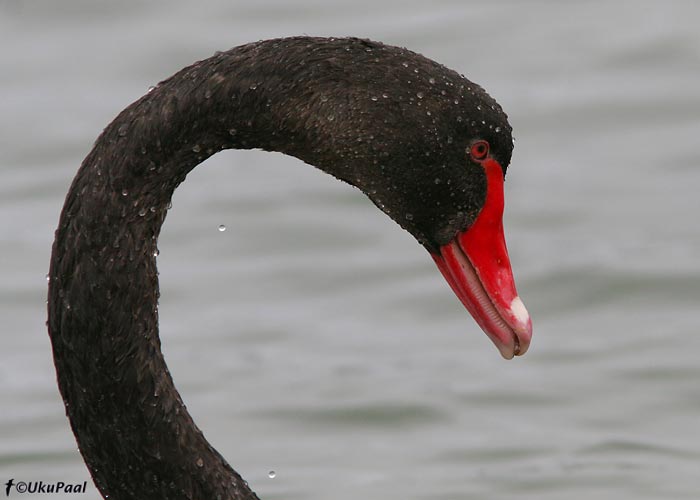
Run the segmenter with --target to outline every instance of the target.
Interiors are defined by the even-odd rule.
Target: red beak
[[[497,161],[489,157],[481,162],[487,177],[487,193],[485,203],[475,222],[465,231],[459,234],[449,243],[441,247],[438,253],[432,253],[432,257],[451,288],[506,359],[525,353],[529,346],[532,334],[532,326],[530,317],[516,290],[504,236],[502,220],[504,201],[502,168]]]

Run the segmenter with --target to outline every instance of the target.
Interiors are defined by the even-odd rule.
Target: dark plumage
[[[298,37],[257,42],[222,52],[181,70],[125,109],[102,133],[81,166],[68,193],[56,234],[50,268],[48,323],[60,389],[80,450],[101,493],[111,499],[234,499],[257,498],[242,479],[206,441],[182,403],[162,357],[158,332],[158,282],[155,258],[157,239],[174,190],[192,168],[214,153],[227,148],[257,148],[290,154],[360,188],[375,204],[434,253],[471,225],[484,203],[487,179],[481,166],[466,154],[473,139],[484,139],[505,173],[512,151],[511,129],[500,106],[480,87],[451,70],[411,51],[366,40]]]

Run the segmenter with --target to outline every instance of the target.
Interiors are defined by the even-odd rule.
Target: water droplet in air
[[[233,128],[232,128],[228,130],[229,135],[233,136],[237,134],[237,129]]]
[[[212,95],[212,94],[211,90],[207,89],[204,94],[205,99],[210,99]]]
[[[425,95],[421,92],[419,92],[415,95],[420,99],[422,99],[424,96]]]
[[[249,89],[252,90],[256,90],[257,88],[257,83],[252,83],[254,84],[250,85]]]
[[[409,67],[407,66],[409,66],[407,62],[403,62],[402,65],[407,68]]]
[[[274,479],[276,476],[276,472],[273,470],[272,470],[268,472],[268,476],[270,479]]]
[[[430,79],[429,77],[429,82],[430,84],[434,84],[436,83],[435,79],[431,77]]]
[[[155,88],[155,86],[149,86],[147,90],[148,93],[149,91],[149,93],[153,91]]]
[[[383,92],[382,97],[386,99],[387,98],[389,97],[388,94],[384,93]]]
[[[409,213],[406,213],[405,216],[406,220],[411,221],[412,221],[414,217],[413,214]]]
[[[434,182],[436,185],[441,183],[442,182],[440,178],[436,178],[435,177]]]
[[[153,256],[155,257],[159,256],[159,252],[160,253],[158,249],[156,248],[153,252]]]
[[[218,226],[218,228],[219,232],[223,232],[226,231],[226,226],[222,224]]]
[[[201,151],[201,146],[198,144],[196,144],[196,145],[192,147],[192,151],[196,153],[202,152]]]
[[[51,279],[49,274],[47,274],[46,277],[47,282],[51,280],[49,279]]]
[[[196,464],[199,467],[203,467],[204,463],[203,459],[201,457],[197,459]]]
[[[121,138],[122,137],[126,136],[128,130],[128,126],[129,125],[123,124],[118,128],[118,134]]]
[[[483,108],[479,105],[477,105],[476,108],[477,110],[481,110]]]
[[[142,217],[145,216],[145,215],[147,211],[145,208],[143,208],[139,210],[138,215]]]
[[[124,196],[128,196],[128,191],[125,189],[123,189],[121,193],[123,197]]]
[[[501,128],[497,126],[497,128],[496,126],[494,130],[497,134],[498,133],[501,131]]]
[[[371,99],[371,100],[376,102],[377,100],[378,102],[378,98],[376,96],[372,96]]]

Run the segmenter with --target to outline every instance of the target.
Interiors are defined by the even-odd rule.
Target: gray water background
[[[90,0],[0,0],[0,479],[83,482],[90,479],[76,448],[56,386],[45,322],[46,275],[53,233],[69,182],[101,129],[123,108],[163,78],[195,60],[245,42],[286,35],[358,35],[408,47],[461,72],[486,87],[508,111],[517,142],[507,180],[506,231],[519,290],[534,319],[534,343],[525,358],[505,362],[448,289],[424,250],[355,190],[294,159],[277,154],[233,151],[220,153],[195,170],[178,190],[160,241],[161,323],[165,356],[186,404],[209,439],[264,499],[408,498],[413,499],[700,499],[700,200],[700,4],[694,1],[611,1],[379,2],[375,1],[97,2]],[[92,485],[82,498],[98,498]]]

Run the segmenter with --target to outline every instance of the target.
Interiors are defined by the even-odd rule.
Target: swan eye
[[[470,150],[469,148],[469,153],[472,158],[476,160],[482,160],[486,158],[489,152],[489,146],[488,142],[483,140],[479,140],[471,145]]]

